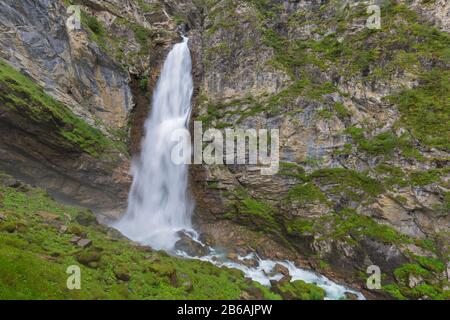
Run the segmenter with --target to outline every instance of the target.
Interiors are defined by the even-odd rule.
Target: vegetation
[[[327,168],[314,171],[309,177],[311,179],[318,182],[321,185],[327,185],[331,187],[327,190],[327,194],[342,195],[353,201],[361,201],[361,200],[377,196],[383,192],[383,186],[376,180],[371,178],[366,174],[360,172],[342,168]]]
[[[112,141],[108,138],[99,130],[91,126],[83,120],[75,115],[71,110],[45,93],[44,90],[27,77],[14,69],[5,62],[0,59],[0,98],[2,111],[8,113],[15,113],[20,116],[31,122],[55,131],[62,140],[78,149],[88,153],[95,157],[100,157],[105,151],[118,148],[122,150],[126,150],[124,146]]]
[[[290,282],[286,282],[282,284],[277,284],[275,289],[284,299],[293,300],[323,300],[325,296],[325,291],[321,288],[313,284],[308,284],[301,280]]]
[[[0,213],[5,219],[0,219],[0,299],[238,299],[245,290],[258,291],[267,298],[279,298],[278,294],[270,293],[268,289],[257,284],[247,282],[240,271],[218,268],[209,263],[172,257],[162,252],[152,251],[147,248],[139,247],[122,238],[116,238],[107,228],[95,223],[95,219],[89,211],[61,205],[55,202],[42,190],[25,188],[17,189],[0,187]],[[74,264],[81,268],[81,290],[68,290],[66,286],[67,277],[66,268]],[[94,241],[90,248],[81,248],[71,243],[71,239],[77,234]],[[63,231],[62,226],[69,226],[68,231]]]
[[[230,206],[230,210],[226,216],[228,218],[233,219],[241,223],[248,224],[271,233],[277,233],[279,229],[278,222],[274,219],[275,210],[272,206],[265,202],[252,198],[243,190],[238,190],[235,195],[236,200],[231,201]]]

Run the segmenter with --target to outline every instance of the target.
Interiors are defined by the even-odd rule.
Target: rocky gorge
[[[389,0],[383,1],[287,0],[78,0],[1,0],[0,5],[0,170],[15,178],[5,178],[0,194],[0,234],[12,251],[4,251],[0,259],[0,283],[7,283],[5,267],[11,256],[26,249],[13,235],[33,244],[44,236],[35,230],[34,223],[48,225],[51,237],[61,237],[61,247],[46,246],[32,250],[50,264],[66,259],[82,261],[94,278],[96,270],[107,269],[120,284],[110,284],[119,297],[130,285],[139,297],[172,298],[191,294],[195,297],[214,298],[193,270],[213,277],[217,272],[228,288],[221,298],[324,298],[320,291],[303,283],[274,285],[272,291],[244,281],[242,275],[201,263],[193,265],[140,247],[119,237],[117,248],[107,243],[113,232],[92,221],[84,226],[75,218],[83,213],[70,212],[52,201],[40,206],[42,196],[32,185],[46,190],[60,203],[91,209],[101,222],[117,219],[125,210],[131,179],[129,175],[130,159],[138,154],[152,94],[166,55],[183,31],[189,36],[195,89],[192,120],[202,121],[205,128],[280,128],[280,172],[268,177],[246,165],[194,165],[190,167],[190,189],[196,204],[193,220],[204,243],[229,249],[230,255],[255,253],[264,258],[289,260],[363,292],[370,299],[449,299],[450,192],[449,185],[450,4],[444,0]],[[84,233],[94,240],[94,246],[65,256],[67,243],[73,235],[82,238]],[[366,287],[368,266],[378,265],[382,273],[382,289],[370,290]],[[368,4],[377,4],[381,9],[381,30],[366,27]],[[72,4],[80,6],[80,29],[67,26]],[[135,267],[127,271],[125,259],[113,257],[120,250],[131,250]],[[21,216],[29,213],[20,206],[35,212],[52,211],[63,218],[39,215]],[[27,200],[14,204],[23,192],[34,205],[26,207]],[[69,232],[57,233],[55,227],[68,226]],[[118,267],[110,269],[111,259],[119,259]],[[159,296],[156,283],[165,288]]]

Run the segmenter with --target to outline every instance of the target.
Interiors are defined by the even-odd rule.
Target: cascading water
[[[193,207],[187,192],[187,166],[174,164],[171,158],[171,151],[176,142],[171,141],[171,135],[175,130],[187,128],[190,116],[193,87],[191,58],[188,46],[188,39],[184,38],[183,42],[175,45],[169,54],[164,64],[159,81],[153,95],[152,111],[145,124],[145,135],[140,158],[133,163],[132,168],[133,183],[130,192],[128,209],[126,215],[114,226],[130,239],[152,246],[156,249],[171,250],[178,239],[177,231],[191,229],[191,214]]]
[[[280,264],[288,268],[292,281],[301,280],[316,284],[324,289],[328,299],[338,299],[343,297],[346,291],[356,294],[359,299],[364,299],[362,294],[335,283],[326,278],[311,271],[302,270],[289,261],[276,261],[259,259],[256,254],[237,258],[241,260],[252,258],[258,262],[256,267],[250,267],[238,261],[230,261],[224,253],[219,253],[215,248],[208,248],[209,254],[202,257],[193,257],[183,251],[175,249],[175,244],[179,238],[179,232],[183,231],[195,241],[205,247],[198,239],[196,232],[191,228],[191,214],[193,210],[193,206],[188,194],[187,165],[179,165],[174,163],[171,158],[172,149],[177,142],[171,141],[172,134],[175,130],[187,129],[191,111],[191,102],[193,87],[191,58],[188,46],[188,39],[184,38],[183,42],[175,45],[169,54],[164,64],[161,75],[153,96],[152,112],[145,124],[145,137],[143,142],[141,156],[132,164],[133,183],[130,192],[128,209],[123,219],[113,225],[130,239],[150,246],[156,249],[163,249],[183,257],[208,261],[219,266],[223,266],[242,270],[246,276],[264,285],[270,285],[270,280],[280,280],[283,275],[274,272],[276,264]]]

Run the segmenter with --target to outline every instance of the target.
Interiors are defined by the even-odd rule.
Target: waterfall
[[[184,231],[186,235],[201,246],[206,247],[198,238],[197,233],[192,229],[191,220],[193,205],[188,193],[188,165],[177,165],[172,161],[171,152],[177,142],[172,141],[172,133],[176,130],[188,128],[191,110],[191,100],[193,92],[192,67],[188,39],[184,38],[183,42],[175,45],[169,54],[164,64],[159,81],[154,92],[151,113],[145,124],[145,134],[140,157],[133,162],[132,167],[133,184],[130,191],[128,208],[124,217],[113,226],[129,238],[140,243],[149,245],[155,249],[162,249],[186,258],[208,261],[218,266],[239,269],[248,277],[266,286],[270,286],[270,280],[280,280],[283,276],[275,271],[276,264],[280,264],[289,270],[292,281],[300,279],[310,283],[315,283],[326,291],[326,299],[340,299],[347,292],[356,294],[360,300],[365,298],[362,294],[338,284],[321,275],[298,268],[291,261],[276,261],[260,259],[254,252],[246,257],[239,256],[238,260],[252,259],[257,260],[257,266],[251,267],[237,261],[230,261],[225,254],[215,248],[207,247],[208,253],[203,256],[190,256],[187,252],[174,248],[179,237],[179,231]]]
[[[127,237],[141,243],[147,244],[156,249],[171,250],[178,239],[178,230],[191,230],[191,216],[193,205],[187,193],[188,181],[188,170],[187,165],[176,165],[171,159],[171,150],[176,142],[171,141],[171,135],[175,130],[187,128],[189,123],[193,90],[193,83],[191,71],[192,67],[190,52],[188,46],[188,39],[184,38],[183,42],[176,44],[170,52],[165,62],[153,96],[151,113],[145,124],[145,134],[140,157],[132,162],[132,171],[133,181],[129,196],[128,208],[125,215],[114,227],[121,231]]]

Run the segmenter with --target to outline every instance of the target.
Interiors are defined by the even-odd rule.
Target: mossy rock
[[[96,218],[93,212],[89,210],[84,210],[79,212],[75,219],[80,225],[85,227],[93,225],[98,225],[97,219]]]
[[[323,300],[325,297],[325,291],[321,288],[314,284],[310,284],[305,282],[301,280],[297,280],[292,282],[283,282],[285,283],[273,282],[272,285],[273,285],[272,290],[283,297],[283,299],[290,300]]]
[[[0,224],[0,231],[4,231],[10,233],[12,233],[16,231],[16,223],[14,222],[8,222]]]
[[[122,281],[127,282],[131,280],[131,275],[126,265],[119,265],[115,267],[114,268],[114,273],[117,279]]]
[[[86,232],[79,226],[75,225],[70,225],[67,230],[68,233],[82,237],[86,236]]]
[[[97,250],[90,250],[88,251],[83,251],[79,253],[76,257],[76,260],[80,263],[86,266],[88,266],[92,268],[96,268],[98,267],[100,262],[101,262],[101,253]]]

